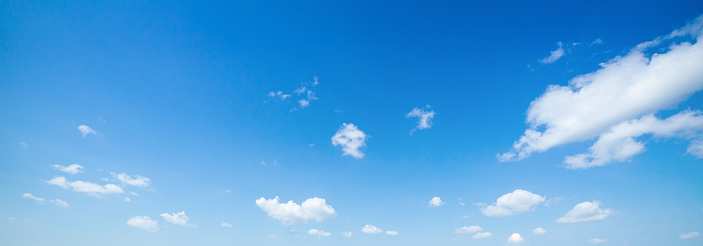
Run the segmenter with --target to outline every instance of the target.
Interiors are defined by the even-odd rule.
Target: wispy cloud
[[[84,167],[78,164],[71,164],[68,166],[64,166],[56,164],[55,164],[51,166],[53,167],[57,170],[68,173],[73,174],[75,174],[83,172],[81,169],[85,168]]]
[[[178,225],[190,227],[194,228],[198,226],[188,223],[189,219],[190,218],[186,215],[184,211],[180,211],[182,212],[172,213],[173,214],[163,213],[159,215],[164,218],[167,222]]]
[[[111,175],[122,182],[123,184],[141,187],[148,187],[150,184],[151,179],[138,175],[131,176],[125,173],[120,173],[118,174],[114,172],[111,172]]]
[[[546,64],[550,64],[553,63],[565,55],[565,51],[563,47],[563,43],[562,42],[558,42],[558,46],[560,46],[555,50],[551,51],[550,55],[542,59],[540,59],[540,63]]]
[[[114,184],[99,185],[95,183],[84,181],[69,181],[64,177],[55,177],[46,183],[54,185],[61,187],[65,189],[72,189],[73,191],[85,193],[89,195],[96,196],[107,194],[119,194],[124,193],[121,187]]]
[[[158,221],[154,220],[147,216],[135,216],[131,218],[127,221],[127,225],[151,232],[155,232],[158,231]]]
[[[410,113],[406,114],[406,118],[415,117],[419,118],[418,119],[417,126],[410,132],[411,136],[416,130],[420,130],[427,129],[431,128],[433,123],[432,120],[434,118],[435,114],[434,110],[431,109],[430,105],[428,105],[424,108],[414,108]]]
[[[48,199],[37,197],[30,193],[25,193],[21,195],[23,196],[21,197],[29,199],[36,201],[38,203],[42,204],[48,201],[46,200]],[[58,199],[49,199],[48,202],[56,204],[58,206],[65,207],[69,207],[68,203],[62,200]]]
[[[79,125],[77,128],[81,133],[83,137],[85,137],[90,134],[97,134],[97,132],[88,126],[86,125]]]

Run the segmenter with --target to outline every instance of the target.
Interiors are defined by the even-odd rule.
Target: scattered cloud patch
[[[690,239],[699,237],[701,235],[697,232],[691,232],[689,233],[681,234],[677,237],[680,239]]]
[[[82,170],[84,167],[78,164],[71,164],[67,166],[57,165],[59,164],[55,164],[51,166],[53,167],[57,170],[68,173],[73,174],[75,174],[83,172]]]
[[[40,198],[35,196],[30,193],[24,193],[21,197],[31,199],[39,203],[42,203],[46,201],[46,199],[44,198]]]
[[[472,237],[472,238],[477,239],[492,237],[492,233],[490,232],[479,232],[475,234]]]
[[[511,216],[530,211],[535,207],[547,199],[543,196],[538,195],[525,190],[517,189],[512,192],[499,197],[495,203],[481,209],[481,211],[484,215],[493,217],[506,216]]]
[[[122,182],[123,184],[141,187],[148,187],[150,184],[150,179],[139,175],[130,176],[125,173],[119,173],[119,174],[112,172],[111,175]]]
[[[477,232],[482,230],[481,226],[473,225],[468,227],[466,226],[465,226],[455,229],[455,233],[458,234],[469,234]]]
[[[540,63],[545,64],[549,64],[553,63],[565,55],[565,51],[563,47],[563,43],[562,42],[558,42],[558,46],[560,46],[555,50],[551,51],[550,55],[542,59],[540,59]]]
[[[429,202],[429,206],[432,207],[438,207],[444,204],[440,197],[433,197]]]
[[[589,47],[593,47],[592,46],[601,44],[604,42],[599,38],[598,38],[592,42],[589,46]]]
[[[90,134],[97,134],[97,132],[88,126],[86,125],[79,125],[77,128],[81,133],[83,137],[85,137]]]
[[[290,226],[299,223],[308,223],[306,222],[313,219],[319,222],[321,222],[332,219],[336,216],[336,213],[332,206],[328,205],[324,199],[316,197],[305,200],[302,204],[298,205],[292,201],[288,201],[287,203],[281,203],[279,197],[276,196],[274,199],[266,199],[262,197],[256,200],[256,204],[271,217],[280,221],[283,225]]]
[[[320,237],[318,238],[324,237],[328,237],[332,234],[330,233],[325,231],[314,229],[310,229],[307,233],[311,235],[314,235]]]
[[[609,131],[619,124],[625,123],[676,105],[694,93],[703,89],[703,48],[703,42],[693,42],[700,38],[703,18],[699,17],[695,22],[673,32],[667,36],[658,38],[652,41],[642,43],[634,48],[626,55],[601,64],[601,68],[593,72],[575,77],[569,81],[569,86],[550,85],[542,95],[530,103],[527,113],[527,122],[530,126],[519,139],[514,142],[512,151],[496,155],[500,161],[517,161],[528,157],[535,152],[544,152],[555,146],[592,139]],[[647,56],[645,50],[675,37],[680,37],[689,41],[674,42],[666,48],[666,52]],[[637,153],[636,148],[628,153]],[[616,154],[629,154],[625,152]]]
[[[687,150],[687,153],[701,159],[703,159],[703,141],[699,140],[694,140],[693,142],[692,140]]]
[[[386,231],[385,233],[388,235],[395,236],[399,233],[396,231]]]
[[[69,181],[64,177],[55,177],[46,183],[54,185],[61,187],[65,189],[71,189],[76,192],[80,192],[85,193],[89,195],[96,196],[107,194],[119,194],[124,193],[121,187],[114,184],[99,185],[95,183],[83,181]]]
[[[315,92],[311,91],[310,88],[317,86],[319,83],[316,75],[313,82],[305,82],[301,83],[301,87],[299,87],[291,93],[293,94],[300,97],[300,96],[305,97],[298,100],[297,101],[300,106],[292,109],[291,108],[290,112],[297,111],[298,109],[303,109],[310,106],[311,101],[319,99],[315,96]],[[276,99],[277,97],[280,101],[284,101],[288,98],[292,98],[292,94],[287,94],[280,91],[274,92],[272,91],[268,93],[268,97],[272,99]]]
[[[131,202],[131,198],[127,197],[126,198],[125,196],[124,201],[128,202]]]
[[[154,220],[147,216],[136,216],[132,217],[127,221],[127,225],[151,232],[156,232],[158,229],[158,221]]]
[[[289,94],[285,94],[281,91],[276,91],[278,92],[269,92],[268,96],[273,98],[277,98],[277,97],[282,101],[286,100],[288,98],[292,96]]]
[[[524,241],[524,238],[518,233],[513,233],[510,237],[509,235],[508,242],[511,243],[519,243]]]
[[[184,211],[181,211],[181,212],[169,214],[167,213],[163,213],[159,215],[164,218],[164,220],[173,224],[191,227],[194,228],[198,226],[191,224],[188,223],[189,217],[187,216],[186,215]]]
[[[346,238],[351,238],[353,235],[354,234],[350,231],[346,232],[341,232],[342,236]]]
[[[603,220],[613,215],[615,213],[610,209],[600,209],[601,202],[596,200],[592,202],[583,202],[576,205],[567,214],[560,218],[555,221],[561,223],[577,223],[594,221]]]
[[[593,244],[597,244],[604,243],[608,241],[607,239],[592,238],[587,240],[587,243]]]
[[[435,113],[433,109],[432,111],[430,105],[428,105],[424,108],[414,108],[410,113],[406,114],[406,118],[415,117],[419,118],[418,119],[417,126],[410,132],[411,136],[416,130],[430,129],[433,123],[432,121],[433,117],[434,119]]]
[[[540,227],[533,229],[533,234],[538,235],[543,235],[547,233],[548,232],[544,229]]]
[[[221,227],[226,227],[230,228],[234,225],[224,222],[222,222],[221,225]]]
[[[342,125],[331,139],[334,146],[342,146],[343,156],[349,155],[357,159],[363,158],[365,154],[360,151],[360,148],[366,146],[366,141],[368,137],[365,133],[357,128],[358,127],[351,123],[344,123]]]
[[[364,233],[371,234],[375,234],[383,232],[383,230],[373,225],[367,224],[360,230]]]

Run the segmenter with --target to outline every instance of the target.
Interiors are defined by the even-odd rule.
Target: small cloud
[[[124,193],[121,187],[114,184],[99,185],[95,183],[83,181],[69,181],[64,177],[54,177],[54,178],[46,182],[46,183],[58,186],[67,189],[71,188],[73,191],[86,193],[86,194],[98,197],[99,196],[105,194],[120,194]]]
[[[599,38],[595,40],[588,46],[590,47],[596,45],[601,44],[604,42]]]
[[[492,233],[490,232],[479,232],[475,234],[472,237],[472,238],[477,239],[492,237]]]
[[[130,176],[125,173],[121,173],[119,174],[112,172],[111,175],[119,180],[124,184],[129,185],[141,187],[148,187],[150,184],[150,179],[139,175]]]
[[[354,234],[350,231],[346,232],[341,232],[342,236],[346,238],[351,238],[353,235]]]
[[[536,228],[533,231],[534,234],[537,235],[542,235],[546,234],[547,231],[544,229],[540,227]]]
[[[79,125],[77,128],[81,133],[83,137],[85,137],[89,134],[97,134],[97,132],[88,126],[86,125]]]
[[[232,191],[228,189],[229,190],[227,190],[224,192],[231,193],[232,193]]]
[[[307,233],[311,235],[319,236],[318,237],[320,240],[321,238],[322,237],[328,237],[332,234],[330,233],[325,231],[314,229],[310,229]]]
[[[511,216],[526,212],[531,211],[538,205],[546,200],[545,196],[541,196],[525,190],[517,189],[514,191],[498,198],[496,202],[480,210],[485,215],[490,217]]]
[[[17,220],[17,217],[9,217],[8,220],[11,221]]]
[[[690,239],[699,237],[701,235],[697,232],[691,232],[689,233],[681,234],[677,237],[680,239]]]
[[[292,96],[289,94],[285,94],[281,91],[276,91],[278,92],[269,92],[268,96],[274,98],[278,97],[282,101],[286,100],[288,98]]]
[[[592,202],[583,202],[578,204],[570,211],[564,216],[556,220],[557,223],[576,223],[587,222],[592,221],[603,220],[613,215],[615,213],[610,209],[601,209],[600,206],[601,205],[600,201],[595,200]]]
[[[125,196],[124,201],[128,202],[131,202],[131,198],[127,197],[126,198]]]
[[[514,233],[508,238],[508,242],[511,243],[519,243],[524,241],[524,238],[518,233]]]
[[[127,225],[151,232],[156,232],[158,229],[158,221],[154,220],[147,216],[134,216],[127,221]]]
[[[399,233],[396,231],[386,231],[385,233],[388,235],[395,236]]]
[[[187,216],[186,215],[184,211],[179,212],[171,214],[165,213],[160,214],[160,216],[164,218],[164,220],[173,224],[191,227],[194,228],[198,226],[191,224],[188,223],[189,217]]]
[[[608,241],[607,239],[592,238],[587,240],[587,243],[593,244],[597,244],[604,243]]]
[[[331,139],[334,146],[342,146],[343,156],[349,155],[357,159],[360,159],[364,157],[364,153],[360,152],[360,148],[366,146],[366,141],[368,137],[365,133],[357,128],[357,126],[351,123],[344,123],[342,125]]]
[[[308,143],[308,147],[313,147],[316,145],[314,143],[310,143],[309,145]]]
[[[21,196],[24,198],[32,199],[38,203],[42,204],[47,201],[47,199],[38,197],[35,196],[30,193],[25,193]],[[68,203],[62,200],[58,199],[49,199],[48,202],[56,204],[58,206],[65,207],[69,207]]]
[[[441,197],[433,197],[429,202],[429,206],[432,207],[438,207],[444,204],[444,202],[439,198]]]
[[[551,51],[551,52],[550,56],[548,56],[542,59],[540,59],[540,63],[545,64],[549,64],[553,63],[565,55],[565,50],[564,50],[562,42],[558,42],[558,49]]]
[[[419,118],[418,119],[417,126],[410,132],[411,136],[416,130],[428,129],[431,128],[432,124],[432,120],[435,115],[435,113],[433,109],[432,111],[430,105],[428,105],[424,108],[414,108],[411,112],[406,115],[406,118],[415,117]]]
[[[68,173],[73,174],[75,174],[83,172],[81,169],[85,168],[84,167],[78,164],[71,164],[68,166],[64,166],[56,164],[55,164],[51,166],[53,167],[57,170]]]
[[[373,225],[367,224],[360,230],[364,233],[371,234],[375,234],[383,232],[383,230]]]
[[[256,200],[256,205],[266,212],[271,217],[280,221],[283,225],[290,226],[299,223],[308,223],[306,222],[313,219],[319,222],[321,222],[332,219],[337,215],[334,208],[326,203],[325,199],[316,197],[307,199],[299,205],[290,200],[286,203],[281,203],[279,197],[276,196],[274,199],[266,199],[262,197]]]
[[[230,228],[234,225],[224,222],[222,222],[221,225],[221,227],[226,227]]]
[[[481,227],[476,225],[474,225],[467,227],[468,226],[464,226],[460,228],[455,229],[455,233],[458,234],[469,234],[481,231],[482,229]]]
[[[33,200],[39,203],[41,203],[45,202],[45,198],[40,198],[33,195],[29,193],[25,193],[21,196],[24,198],[32,199]]]
[[[28,144],[24,142],[20,142],[20,144],[19,142],[20,146],[27,148],[28,146]]]
[[[134,196],[139,196],[139,194],[135,192],[131,191],[129,193]]]

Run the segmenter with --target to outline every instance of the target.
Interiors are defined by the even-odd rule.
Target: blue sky
[[[0,2],[0,245],[593,245],[699,245],[703,243],[703,99],[703,4],[699,1],[633,1],[465,3],[396,1],[203,3],[197,2],[108,3]]]

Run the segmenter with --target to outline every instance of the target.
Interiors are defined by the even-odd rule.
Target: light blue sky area
[[[393,1],[313,2],[304,3],[257,1],[250,3],[158,2],[140,3],[112,2],[71,3],[8,1],[0,4],[0,245],[561,245],[703,245],[703,81],[703,1],[642,1],[454,3]]]

